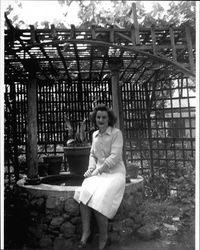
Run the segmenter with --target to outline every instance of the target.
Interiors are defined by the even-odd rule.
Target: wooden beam
[[[142,45],[134,45],[136,46],[130,45],[126,45],[126,47],[133,48],[139,50],[145,51],[146,50],[148,51],[152,49],[152,45],[144,45],[140,44]],[[167,44],[169,45],[157,45],[157,50],[168,49],[172,49],[171,44]],[[175,47],[177,50],[180,49],[184,49],[186,48],[184,44],[176,44]],[[98,47],[98,43],[103,41],[96,40],[92,42],[92,43]],[[15,49],[14,52],[19,52],[23,50],[22,48],[18,48],[20,49]],[[28,47],[30,49],[35,46],[35,44],[33,45],[27,45],[26,48]],[[56,43],[58,43],[58,41],[52,41],[52,46],[54,43],[56,47]],[[38,58],[38,60],[45,60],[42,58]],[[127,38],[127,41],[130,42],[131,42],[130,39]],[[70,43],[70,40],[64,40],[69,43]],[[56,59],[55,58],[51,58],[52,61]],[[76,42],[79,43],[79,41],[77,38]],[[64,43],[61,40],[60,44]],[[37,45],[38,47],[42,45]],[[70,60],[73,60],[69,58],[67,58]],[[118,46],[122,46],[120,45],[115,45]],[[163,56],[165,56],[164,53]],[[119,35],[120,37],[120,32]],[[47,43],[42,43],[45,44]],[[102,46],[104,45],[99,45]],[[81,60],[83,60],[82,58]],[[89,43],[89,40],[88,41]],[[87,60],[87,57],[86,58]]]
[[[121,45],[111,44],[109,42],[105,42],[94,40],[96,41],[91,40],[79,39],[81,40],[71,39],[64,40],[60,41],[44,42],[43,45],[39,44],[41,43],[36,43],[34,46],[40,46],[54,44],[58,44],[67,43],[65,42],[76,44],[76,43],[87,44],[93,44],[101,46],[110,47],[116,48],[132,52],[137,53],[141,55],[146,56],[146,59],[144,57],[144,60],[152,60],[155,61],[173,65],[174,67],[178,69],[184,73],[189,76],[195,77],[195,76],[194,72],[191,71],[186,68],[180,63],[172,60],[162,55],[162,57],[157,55],[152,54],[141,49],[130,46]],[[26,49],[34,47],[32,46],[27,45],[26,47]],[[78,62],[77,62],[78,64],[80,63]]]
[[[102,27],[97,27],[96,26],[95,31],[99,33],[100,32],[105,33],[103,32],[108,31],[108,28]],[[70,34],[71,30],[71,29],[62,28],[58,28],[57,30],[62,33],[65,32],[65,34]],[[90,32],[88,28],[76,28],[76,31],[80,33],[83,32]],[[140,30],[143,32],[149,31],[150,30],[149,27],[140,27]],[[162,32],[162,31],[166,30],[166,27],[162,28],[163,27],[156,27],[156,31]],[[38,32],[42,32],[42,34],[45,30],[47,32],[50,30],[48,29],[37,29]],[[180,27],[174,27],[174,30],[177,31],[182,31],[182,28]],[[116,26],[115,29],[115,31],[120,31],[123,29],[121,28]],[[127,32],[131,29],[129,28],[123,28],[124,31]],[[23,29],[24,32],[30,32],[30,30],[28,29]],[[131,11],[132,13],[132,10]]]
[[[152,45],[145,46],[141,45],[142,46],[135,46],[134,48],[144,51],[146,50],[148,51],[152,49]],[[171,45],[165,45],[167,46],[162,45],[161,47],[160,44],[157,48],[158,50],[165,49],[170,49],[172,48]],[[176,43],[176,50],[184,49],[186,47],[183,45],[177,45]],[[12,58],[7,58],[4,60],[11,62],[16,62],[19,60]],[[90,60],[90,56],[86,56],[83,58],[79,58],[80,61],[84,61]],[[63,57],[64,60],[71,61],[76,60],[73,58],[67,57]],[[47,59],[41,58],[37,58],[37,60],[38,62],[43,61],[50,61]],[[125,60],[130,60],[131,58],[131,56],[124,55],[123,58]],[[102,56],[94,56],[94,60],[102,60]],[[51,58],[51,61],[60,61],[60,59],[59,57],[55,58],[57,57],[53,58]],[[133,46],[127,45],[126,46],[126,47],[131,48],[133,48]],[[15,52],[19,52],[21,50],[15,50]],[[162,53],[162,57],[165,57],[164,53],[163,55]],[[28,60],[26,59],[20,59],[23,60]],[[98,48],[98,44],[96,47]],[[55,46],[57,46],[56,43]]]

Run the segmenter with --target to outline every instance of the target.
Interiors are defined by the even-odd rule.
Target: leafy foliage
[[[164,200],[167,198],[168,194],[168,182],[166,177],[165,176],[161,176],[156,175],[152,176],[146,176],[145,179],[145,194],[147,198],[151,198],[155,199],[155,198],[160,200]]]
[[[66,117],[65,120],[65,127],[68,132],[68,139],[66,145],[69,146],[85,146],[89,145],[89,143],[87,139],[86,132],[86,119],[84,119],[81,123],[77,125],[77,127],[76,131],[74,131],[72,126],[68,117]]]
[[[167,175],[163,174],[158,175],[150,176],[149,175],[145,176],[145,194],[147,198],[151,198],[160,200],[164,200],[168,198],[174,201],[175,202],[180,202],[184,204],[191,205],[193,205],[195,201],[195,167],[194,160],[190,159],[192,160],[185,163],[185,165],[181,164],[178,166],[176,166],[176,176],[172,176],[170,180]]]
[[[185,164],[185,166],[180,165],[177,171],[177,177],[173,178],[172,184],[175,191],[175,195],[173,197],[174,200],[179,201],[186,204],[194,204],[195,192],[195,166],[194,161],[190,164]]]
[[[79,0],[79,11],[78,16],[81,21],[80,27],[89,27],[93,24],[103,27],[107,27],[111,25],[122,28],[131,26],[134,22],[133,18],[132,5],[133,1],[91,1],[93,0],[87,1]],[[171,1],[169,4],[169,8],[166,12],[165,10],[160,2],[155,2],[152,6],[154,10],[150,10],[145,9],[143,1],[136,1],[137,13],[139,25],[142,26],[148,27],[152,25],[161,26],[166,26],[170,25],[177,26],[187,23],[195,27],[195,21],[196,1]],[[62,28],[66,27],[62,20],[68,15],[68,8],[72,5],[73,1],[69,0],[58,0],[58,2],[62,7],[66,11],[63,11],[63,17],[61,17],[54,23],[56,27]],[[13,25],[19,27],[24,26],[28,26],[22,19],[20,12],[15,12],[16,14],[12,17],[12,21]],[[23,9],[23,1],[15,1],[11,4],[9,4],[5,11],[8,16],[14,11],[16,5],[19,9]],[[46,28],[50,26],[50,22],[47,20],[43,20],[41,25],[45,25]],[[41,23],[36,22],[33,24],[37,27]]]
[[[180,25],[185,23],[189,24],[194,27],[195,25],[196,17],[195,19],[196,5],[196,1],[178,1],[178,4],[177,4],[173,1],[171,2],[170,3],[170,9],[168,12],[170,18],[169,22],[172,24]]]

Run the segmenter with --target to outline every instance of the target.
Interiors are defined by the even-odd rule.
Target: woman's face
[[[108,113],[107,111],[97,111],[96,116],[96,123],[100,131],[105,131],[107,129],[109,120]]]

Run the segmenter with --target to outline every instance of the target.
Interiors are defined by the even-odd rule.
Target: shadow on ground
[[[165,239],[162,238],[154,240],[146,241],[138,239],[129,239],[124,242],[119,243],[115,244],[113,243],[104,250],[195,250],[195,247],[192,247],[191,249],[191,245],[185,245],[185,243],[183,242],[174,242],[170,240],[166,240],[166,239]],[[97,242],[93,241],[93,242],[87,245],[86,250],[96,250],[98,249],[98,245]]]

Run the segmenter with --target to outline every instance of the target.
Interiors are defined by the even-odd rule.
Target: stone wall
[[[24,186],[22,181],[18,183],[17,196],[17,203],[18,213],[20,217],[20,221],[27,221],[23,225],[24,229],[21,231],[25,232],[24,238],[27,245],[40,249],[52,249],[57,250],[74,248],[72,246],[79,241],[81,234],[81,220],[80,216],[79,205],[73,198],[74,190],[77,187],[68,187],[67,192],[65,187],[54,186],[41,184],[36,186]],[[117,214],[114,219],[109,221],[109,237],[112,242],[117,242],[133,235],[142,225],[143,216],[141,207],[143,199],[143,179],[139,176],[138,179],[133,179],[131,183],[127,183],[123,199]],[[96,228],[95,232],[98,232]]]

